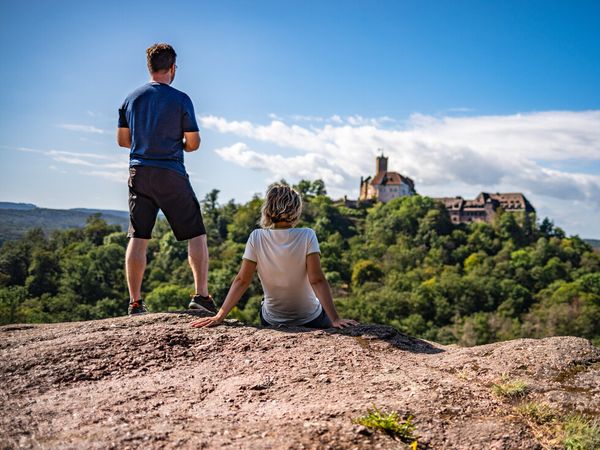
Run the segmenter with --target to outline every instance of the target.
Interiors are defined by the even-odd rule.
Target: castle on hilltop
[[[416,194],[413,180],[394,171],[388,171],[388,158],[382,154],[376,158],[376,173],[374,177],[369,176],[365,179],[361,178],[360,182],[359,201],[362,202],[378,201],[384,203],[389,201],[394,198],[412,195]]]
[[[508,212],[535,213],[535,209],[522,193],[498,193],[492,194],[482,191],[474,200],[466,200],[459,196],[434,198],[434,200],[444,204],[453,223],[492,222],[500,209]],[[349,205],[359,203],[387,202],[395,198],[407,196],[416,195],[415,186],[412,179],[393,171],[388,171],[388,158],[381,154],[376,159],[376,173],[373,177],[361,178],[358,202],[345,201]]]
[[[442,197],[433,199],[444,204],[449,213],[453,223],[492,222],[499,209],[509,212],[535,213],[535,209],[522,193],[497,193],[493,194],[481,192],[474,200],[466,200],[459,196],[455,197]]]

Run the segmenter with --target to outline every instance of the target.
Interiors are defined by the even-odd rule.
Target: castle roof
[[[379,185],[398,185],[405,184],[409,185],[414,190],[414,184],[413,180],[407,177],[403,176],[396,172],[390,171],[381,171],[375,176],[371,182],[372,186]]]
[[[501,207],[506,210],[523,210],[527,212],[535,212],[534,208],[522,193],[502,193],[490,194],[482,191],[474,200],[466,200],[459,196],[455,197],[447,197],[435,198],[435,200],[442,202],[448,210],[452,211],[469,210],[477,210],[484,209],[486,205],[491,203],[495,209]]]
[[[494,194],[489,194],[490,198],[499,201],[504,209],[522,209],[531,212],[535,211],[531,204],[522,193],[498,193]]]
[[[460,210],[462,209],[465,202],[465,201],[462,197],[458,196],[456,197],[442,197],[434,198],[434,200],[438,201],[444,204],[447,209],[450,210]]]

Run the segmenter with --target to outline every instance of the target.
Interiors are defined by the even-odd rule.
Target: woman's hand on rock
[[[191,323],[191,326],[199,328],[200,327],[211,327],[216,326],[222,323],[224,319],[217,316],[212,316],[214,317],[204,317],[197,320]]]
[[[332,321],[332,326],[336,328],[344,328],[352,326],[358,325],[358,322],[354,320],[348,319],[340,319],[342,318]]]

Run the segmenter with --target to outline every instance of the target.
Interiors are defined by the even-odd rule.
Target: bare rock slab
[[[191,329],[189,314],[152,314],[87,322],[45,325],[13,325],[0,328],[0,448],[63,449],[203,448],[208,449],[406,449],[409,445],[383,433],[358,426],[352,421],[373,406],[414,418],[420,449],[539,449],[543,447],[527,424],[514,413],[515,403],[492,393],[492,385],[502,379],[518,379],[527,384],[527,400],[545,403],[559,411],[600,415],[600,350],[585,339],[569,337],[518,340],[470,348],[444,346],[406,336],[387,326],[361,326],[345,330],[268,329],[243,326],[233,321],[216,328]]]

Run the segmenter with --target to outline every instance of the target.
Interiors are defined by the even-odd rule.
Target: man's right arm
[[[128,122],[126,113],[127,107],[126,108],[127,100],[121,106],[118,111],[119,114],[118,119],[117,138],[117,142],[120,147],[129,148],[130,150],[132,144],[131,139],[131,131]]]
[[[120,127],[118,128],[117,129],[117,142],[120,147],[129,148],[130,150],[131,146],[131,132],[129,128]]]

